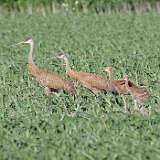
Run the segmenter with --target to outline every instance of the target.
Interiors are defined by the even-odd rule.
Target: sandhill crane
[[[123,95],[127,95],[131,93],[126,89],[125,82],[125,80],[114,80],[113,81],[112,76],[113,71],[112,73],[112,67],[107,67],[103,70],[105,70],[105,72],[107,72],[109,76],[108,85],[109,83],[109,89],[113,94],[117,94],[121,95],[124,103],[125,111],[126,113],[128,110],[128,109],[126,101],[126,97]],[[128,83],[129,86],[135,86],[130,80]]]
[[[135,104],[136,109],[140,110],[142,108],[142,104],[151,96],[148,90],[145,88],[141,86],[129,86],[129,82],[128,77],[126,74],[124,77],[125,82],[125,86],[128,92],[131,94]]]
[[[82,86],[86,87],[88,89],[93,93],[96,95],[100,92],[104,92],[108,91],[108,83],[103,79],[99,76],[95,74],[91,73],[81,72],[81,71],[79,72],[75,71],[70,68],[69,61],[65,53],[58,53],[57,58],[63,60],[64,60],[64,67],[65,65],[67,75],[72,78],[80,82]]]
[[[30,45],[30,49],[28,59],[28,69],[30,74],[36,78],[36,79],[40,84],[42,86],[45,88],[45,92],[48,96],[51,93],[55,93],[61,90],[62,90],[66,93],[71,95],[75,95],[75,89],[73,83],[69,81],[64,80],[63,78],[56,73],[51,72],[47,70],[39,68],[37,65],[36,66],[33,60],[33,56],[34,42],[32,38],[30,37],[28,38],[27,38],[23,41],[17,44],[28,44]]]
[[[75,89],[72,82],[64,80],[63,78],[56,73],[54,73],[44,69],[38,68],[33,61],[33,54],[34,42],[32,38],[30,37],[25,40],[17,44],[28,44],[30,45],[30,49],[28,59],[28,68],[29,72],[32,76],[36,77],[36,80],[44,87],[45,87],[47,94],[51,93],[52,92],[59,92],[57,91],[62,90],[67,93],[73,95],[75,94]]]

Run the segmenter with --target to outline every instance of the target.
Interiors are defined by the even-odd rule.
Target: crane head
[[[33,43],[33,39],[30,37],[27,38],[23,41],[13,45],[13,46],[21,44],[29,44]]]
[[[112,72],[112,67],[107,67],[103,70],[108,73]]]
[[[62,60],[66,58],[67,60],[69,56],[68,54],[63,52],[59,52],[56,56],[57,58]]]
[[[66,57],[64,53],[62,52],[59,53],[55,56],[59,59],[64,59]]]
[[[33,44],[33,39],[30,37],[26,38],[25,40],[15,44],[11,45],[12,46],[16,46],[22,44],[31,44],[29,45]]]
[[[31,44],[33,41],[32,37],[28,37],[21,43],[26,44]]]
[[[128,81],[128,75],[124,75],[124,80],[127,81]]]

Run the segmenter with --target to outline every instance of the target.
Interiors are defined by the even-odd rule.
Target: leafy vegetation
[[[108,159],[121,160],[130,159],[147,160],[152,159],[156,160],[160,159],[160,115],[159,117],[160,95],[159,85],[153,81],[160,80],[160,42],[160,17],[154,14],[149,14],[144,16],[135,16],[131,15],[125,16],[99,16],[95,15],[81,16],[70,16],[54,15],[45,17],[35,16],[24,16],[20,15],[16,17],[0,17],[0,86],[0,110],[0,155],[1,159],[52,159],[85,160]],[[126,114],[122,112],[123,108],[123,104],[120,96],[118,99],[120,104],[117,104],[114,97],[110,94],[100,94],[97,98],[88,91],[76,83],[77,93],[77,97],[75,101],[70,97],[62,93],[69,111],[73,112],[78,106],[78,114],[74,117],[65,116],[63,120],[60,120],[64,112],[63,106],[60,102],[58,97],[52,94],[52,105],[49,106],[47,97],[44,93],[43,88],[28,74],[27,67],[28,46],[10,46],[22,40],[27,36],[31,36],[34,38],[36,45],[34,52],[35,61],[38,66],[57,72],[68,80],[61,62],[54,58],[52,58],[55,53],[62,50],[69,54],[72,66],[75,70],[93,72],[98,74],[105,78],[108,78],[102,69],[106,66],[112,66],[114,69],[114,77],[118,79],[122,78],[124,74],[128,74],[130,79],[136,83],[142,83],[151,91],[152,95],[151,99],[144,105],[151,110],[151,115],[145,117],[138,113],[132,114]],[[134,104],[128,96],[128,105],[132,109]]]
[[[125,13],[132,12],[141,13],[148,12],[153,10],[159,12],[160,10],[160,5],[159,0],[1,0],[0,3],[1,7],[0,9],[0,13],[5,13],[6,9],[7,10],[9,11],[7,13],[15,14],[16,13],[27,13],[31,14],[36,12],[45,15],[48,13],[66,12],[67,13],[77,13],[81,12],[85,13],[92,12],[100,14],[103,13],[109,13],[113,12],[120,13],[118,12]]]

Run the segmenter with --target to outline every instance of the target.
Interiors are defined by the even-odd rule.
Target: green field
[[[14,18],[10,17],[0,17],[0,119],[0,159],[11,160],[27,160],[36,159],[45,160],[53,159],[62,160],[60,159],[70,160],[160,160],[160,91],[159,84],[154,82],[160,79],[160,16],[153,14],[137,16],[130,15],[122,16],[115,15],[109,16],[84,15],[74,16],[53,15],[45,17],[37,16],[24,16],[20,15]],[[118,79],[122,78],[124,74],[128,74],[130,79],[137,84],[143,83],[153,95],[145,105],[151,112],[151,116],[143,116],[139,113],[131,114],[127,114],[123,113],[123,103],[120,97],[118,99],[121,104],[117,104],[112,94],[102,94],[97,98],[84,88],[77,83],[76,84],[78,98],[74,102],[73,98],[62,94],[65,98],[65,102],[68,106],[68,110],[72,112],[78,107],[80,112],[74,117],[65,116],[61,121],[61,117],[64,112],[63,107],[59,100],[56,96],[52,95],[52,106],[48,106],[48,99],[44,92],[43,88],[28,74],[27,66],[28,46],[10,46],[21,41],[28,36],[32,36],[36,44],[34,52],[34,60],[38,66],[57,72],[67,79],[62,63],[53,57],[53,54],[62,50],[69,54],[72,68],[79,71],[84,71],[96,73],[107,79],[107,77],[102,68],[108,66],[113,66],[114,78]],[[133,103],[130,96],[128,98],[128,104],[131,109],[133,108]]]

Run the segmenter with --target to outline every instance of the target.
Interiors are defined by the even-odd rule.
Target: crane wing
[[[80,80],[83,84],[87,84],[94,88],[100,89],[104,89],[103,90],[107,87],[107,81],[103,79],[99,76],[95,74],[91,73],[79,72],[79,75],[81,75],[81,79]]]

